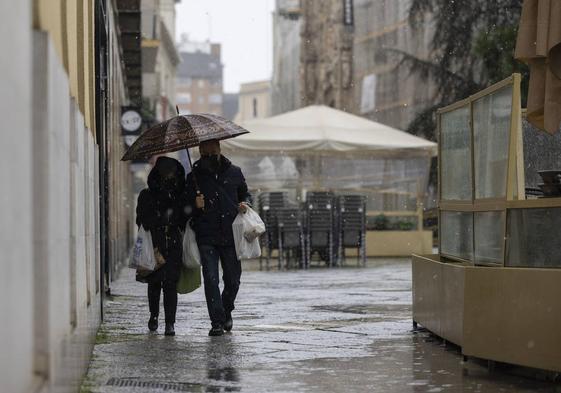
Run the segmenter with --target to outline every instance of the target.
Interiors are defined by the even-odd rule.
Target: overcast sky
[[[222,44],[222,61],[224,65],[224,92],[238,92],[240,83],[270,79],[272,71],[272,13],[274,9],[274,0],[182,0],[176,7],[176,38],[179,42],[182,33],[187,33],[191,40],[202,41],[209,39]]]

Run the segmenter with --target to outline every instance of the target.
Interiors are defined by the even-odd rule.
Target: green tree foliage
[[[514,72],[522,72],[524,84],[528,79],[528,68],[514,59],[514,51],[518,26],[523,0],[412,0],[409,16],[409,25],[416,30],[421,23],[432,23],[434,27],[433,36],[430,49],[431,53],[430,59],[420,59],[410,54],[398,51],[402,57],[401,63],[409,67],[412,73],[416,73],[426,80],[434,83],[436,87],[434,100],[409,124],[408,131],[432,140],[436,140],[436,131],[435,110],[464,98],[484,88],[509,76]]]

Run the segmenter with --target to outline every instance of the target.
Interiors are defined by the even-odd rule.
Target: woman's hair
[[[148,177],[148,187],[152,190],[156,191],[162,188],[162,181],[164,178],[175,177],[178,191],[182,190],[185,186],[185,170],[179,161],[173,158],[163,156],[158,158]]]

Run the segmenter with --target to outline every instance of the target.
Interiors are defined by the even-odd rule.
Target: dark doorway
[[[96,140],[99,150],[99,204],[100,238],[99,250],[100,260],[99,276],[98,277],[99,283],[98,287],[101,293],[101,315],[103,319],[103,299],[106,286],[109,282],[109,273],[111,270],[109,264],[109,238],[108,205],[109,201],[108,186],[108,149],[107,126],[107,80],[108,58],[108,26],[109,22],[107,16],[106,0],[95,0],[95,75],[96,79],[95,100],[96,126]]]

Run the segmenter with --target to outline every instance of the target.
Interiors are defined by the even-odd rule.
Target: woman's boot
[[[149,320],[148,323],[148,327],[151,332],[153,332],[157,330],[158,328],[158,315],[151,315]]]

